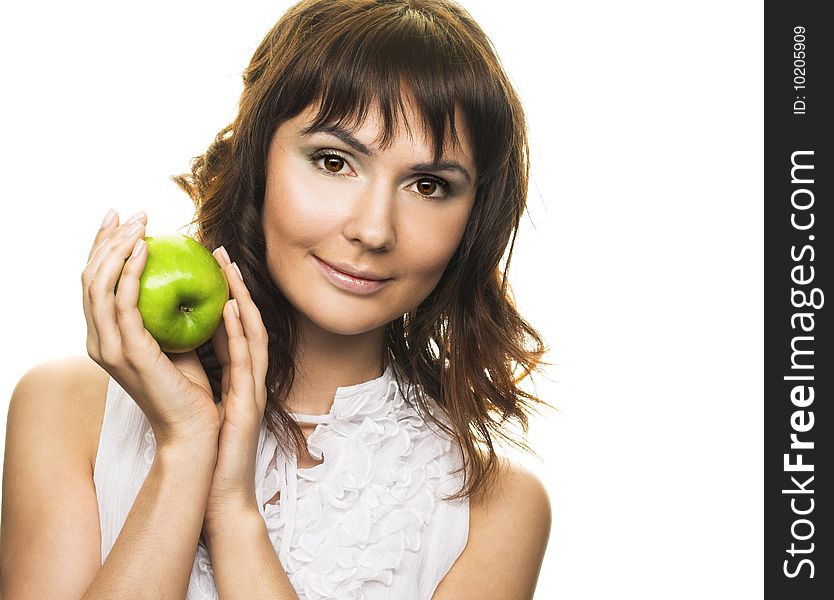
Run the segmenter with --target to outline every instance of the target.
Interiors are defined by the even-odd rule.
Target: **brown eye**
[[[329,155],[324,158],[324,168],[330,172],[337,173],[343,169],[344,165],[344,160],[340,157],[336,155]]]
[[[417,183],[419,193],[430,196],[433,195],[437,188],[437,182],[431,179],[420,179]]]

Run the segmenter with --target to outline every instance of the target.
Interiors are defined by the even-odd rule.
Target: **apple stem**
[[[180,306],[180,312],[193,312],[194,309],[191,307],[184,306]]]

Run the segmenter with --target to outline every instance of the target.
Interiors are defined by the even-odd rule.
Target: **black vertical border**
[[[831,206],[834,201],[831,113],[834,109],[831,80],[834,76],[834,20],[824,18],[825,3],[781,1],[765,3],[765,86],[764,209],[765,239],[764,310],[765,323],[764,392],[765,411],[764,570],[765,598],[811,600],[834,598],[834,557],[831,530],[831,492],[833,486],[831,466],[834,442],[831,351],[833,331],[828,303],[834,303],[834,288],[831,284],[833,221]],[[801,304],[797,289],[812,299],[824,298],[821,307],[795,307],[792,298]],[[813,471],[786,471],[785,454],[794,465],[801,453],[804,465],[813,464]],[[805,57],[795,53],[795,28],[803,28]],[[793,432],[801,442],[814,442],[813,449],[790,448]],[[797,169],[792,183],[792,161],[815,165],[813,171]],[[791,393],[799,384],[814,387],[813,403],[806,386],[793,396],[802,406],[794,405]],[[802,227],[808,224],[813,213],[812,227],[803,230],[792,226],[791,218]],[[813,354],[794,354],[792,348],[812,350]],[[813,193],[813,205],[800,210],[791,204],[809,205]],[[794,88],[804,75],[806,88]],[[813,377],[807,380],[785,379],[792,376]],[[806,366],[802,369],[793,367],[792,362]],[[793,425],[808,431],[796,432]],[[798,312],[812,317],[795,317]]]

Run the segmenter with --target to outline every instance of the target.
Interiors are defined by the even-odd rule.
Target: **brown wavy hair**
[[[271,279],[266,267],[264,234],[261,222],[268,148],[275,129],[313,104],[319,108],[314,125],[363,121],[371,107],[379,107],[383,120],[382,148],[393,139],[404,111],[404,94],[414,103],[433,144],[434,158],[441,158],[447,130],[456,142],[455,107],[459,105],[467,120],[477,171],[477,191],[470,217],[459,245],[434,290],[414,310],[387,324],[387,352],[397,378],[415,386],[418,409],[456,442],[463,456],[464,486],[452,498],[467,497],[487,488],[499,465],[493,442],[498,438],[535,455],[526,442],[529,414],[550,405],[518,385],[541,365],[546,348],[539,333],[516,311],[506,277],[519,224],[526,205],[529,165],[526,124],[523,108],[489,39],[466,10],[450,0],[304,0],[292,6],[264,37],[242,76],[244,87],[234,121],[220,131],[205,153],[191,160],[191,173],[171,177],[195,202],[196,239],[210,249],[223,245],[240,268],[270,335],[265,419],[286,452],[307,452],[306,442],[300,428],[284,406],[295,372],[294,358],[298,339],[292,306]],[[217,394],[220,376],[210,343],[197,350]],[[448,416],[449,426],[429,414],[425,394],[434,399]],[[512,434],[511,425],[520,426],[524,436]]]

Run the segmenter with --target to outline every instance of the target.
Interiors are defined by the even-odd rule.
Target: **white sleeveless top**
[[[299,422],[317,423],[307,442],[311,456],[325,462],[309,468],[298,468],[295,458],[283,455],[274,436],[262,424],[258,445],[255,487],[259,508],[281,563],[301,600],[430,600],[432,593],[466,546],[469,526],[469,500],[442,501],[461,488],[463,473],[454,473],[462,464],[460,450],[436,426],[430,425],[404,396],[415,392],[400,389],[389,366],[380,378],[356,385],[338,388],[328,415],[294,415]],[[155,458],[156,443],[148,420],[128,394],[111,377],[94,471],[101,529],[102,565],[109,554]],[[209,555],[202,539],[198,543],[186,600],[218,599]],[[449,423],[438,404],[431,402],[431,413]],[[275,504],[267,504],[280,490],[280,500]]]

